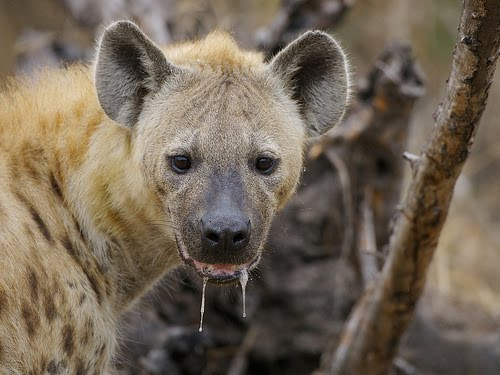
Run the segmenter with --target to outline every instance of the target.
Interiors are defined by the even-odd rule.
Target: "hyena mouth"
[[[181,258],[186,264],[192,268],[203,278],[209,281],[219,283],[225,283],[239,280],[246,275],[256,267],[260,260],[260,254],[248,263],[242,264],[211,264],[198,261],[190,257],[184,244],[179,240],[177,235],[175,235],[178,251]]]
[[[205,299],[207,283],[212,282],[221,284],[239,281],[242,291],[242,297],[243,309],[242,316],[246,318],[246,287],[249,277],[249,273],[260,262],[260,254],[256,256],[253,260],[245,264],[241,264],[237,265],[233,264],[211,264],[200,262],[190,257],[185,246],[179,239],[176,233],[175,238],[179,254],[181,258],[186,264],[194,269],[203,279],[202,297],[200,313],[200,321],[199,332],[202,332],[203,328],[203,320],[205,309]]]

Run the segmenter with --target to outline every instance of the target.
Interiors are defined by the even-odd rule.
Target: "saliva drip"
[[[242,290],[242,295],[243,311],[242,315],[244,319],[246,316],[246,287],[248,280],[248,273],[246,270],[242,270],[240,276],[239,280]]]
[[[239,280],[242,290],[242,295],[243,311],[242,315],[245,319],[246,315],[246,288],[248,280],[248,273],[246,270],[242,270],[240,275]],[[200,321],[199,332],[203,332],[203,319],[205,310],[206,290],[208,279],[209,278],[205,277],[203,278],[202,297],[200,312]]]
[[[200,313],[200,321],[199,332],[202,332],[203,330],[203,320],[205,308],[205,303],[206,287],[208,280],[207,276],[203,278],[202,297]]]

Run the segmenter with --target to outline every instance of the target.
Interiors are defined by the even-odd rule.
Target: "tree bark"
[[[353,311],[350,320],[346,323],[341,341],[330,361],[323,361],[322,372],[330,374],[369,375],[386,374],[390,368],[400,340],[412,317],[417,303],[425,284],[426,274],[438,242],[439,235],[445,221],[456,181],[469,154],[479,120],[485,107],[499,52],[500,40],[500,0],[464,0],[458,38],[453,55],[452,69],[444,99],[434,116],[436,123],[431,137],[418,158],[412,158],[412,181],[401,209],[396,218],[389,244],[389,256],[377,283],[368,287],[363,297]]]

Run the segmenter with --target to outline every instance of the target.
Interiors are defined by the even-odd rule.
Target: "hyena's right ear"
[[[168,62],[164,54],[139,28],[129,21],[119,21],[112,24],[105,30],[100,42],[95,70],[95,82],[98,99],[103,110],[109,117],[124,126],[131,127],[135,124],[142,109],[143,103],[146,95],[158,91],[165,80],[181,71],[181,69]]]

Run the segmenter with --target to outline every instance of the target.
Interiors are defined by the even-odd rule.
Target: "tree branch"
[[[338,174],[342,191],[342,199],[345,216],[345,220],[346,225],[345,227],[341,250],[341,255],[346,261],[350,254],[353,243],[354,229],[355,224],[353,199],[352,198],[352,187],[349,172],[343,160],[338,156],[333,148],[330,148],[326,150],[325,154],[327,158],[335,168]]]
[[[363,199],[361,205],[360,223],[358,245],[358,257],[360,264],[360,268],[363,281],[365,287],[375,282],[379,273],[377,256],[381,254],[377,250],[375,227],[373,211],[373,189],[367,186],[364,190]]]
[[[407,193],[402,212],[397,217],[389,245],[389,256],[384,266],[379,283],[372,290],[368,290],[352,314],[334,357],[322,370],[331,374],[362,374],[366,375],[385,374],[391,366],[400,339],[412,318],[416,304],[424,287],[426,275],[447,215],[455,183],[468,156],[479,121],[485,106],[499,52],[500,40],[500,8],[498,0],[465,0],[459,30],[459,37],[455,47],[451,74],[444,100],[436,114],[436,122],[433,133],[415,167],[412,182]]]
[[[327,29],[338,23],[344,15],[354,4],[356,0],[283,0],[280,8],[276,16],[270,24],[260,29],[255,33],[254,40],[254,44],[269,56],[273,55],[291,41],[301,32],[311,29]]]

